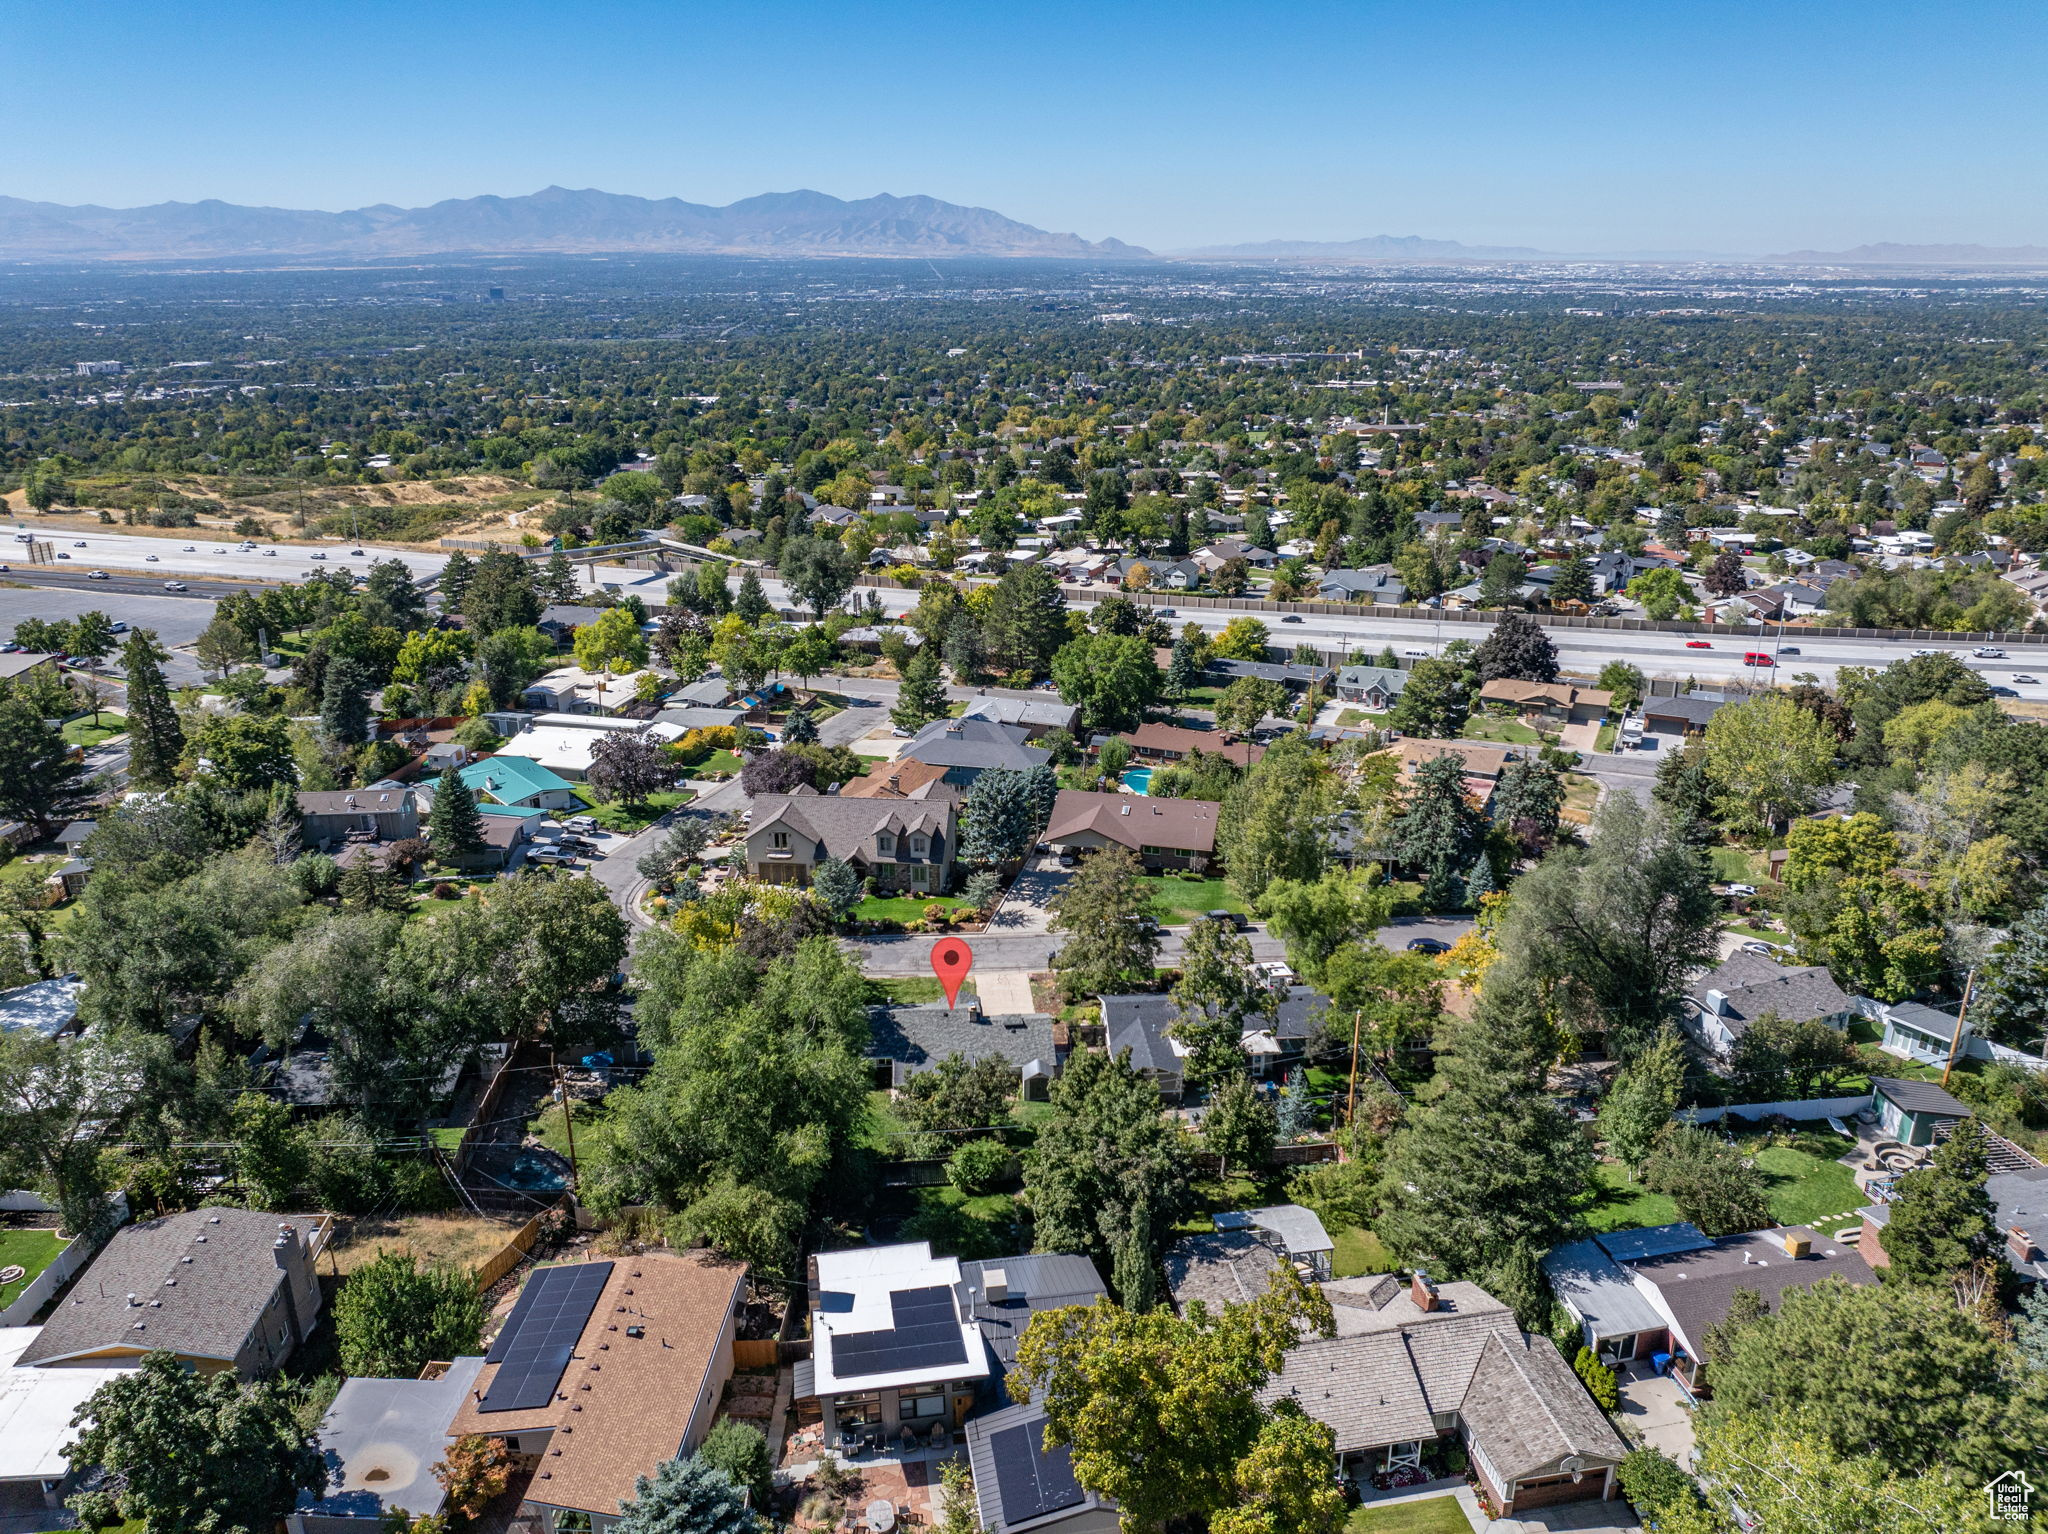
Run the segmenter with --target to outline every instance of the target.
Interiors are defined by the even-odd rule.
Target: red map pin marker
[[[931,952],[931,967],[943,985],[949,1009],[957,1006],[957,999],[960,988],[973,963],[972,951],[967,943],[957,938],[947,937],[936,943]]]

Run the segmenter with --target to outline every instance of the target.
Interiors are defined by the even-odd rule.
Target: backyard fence
[[[497,1254],[473,1268],[474,1279],[480,1291],[486,1291],[498,1282],[529,1254],[538,1237],[544,1219],[561,1207],[560,1203],[529,1218]]]
[[[43,1306],[98,1251],[98,1243],[74,1238],[16,1297],[0,1314],[0,1327],[28,1326]],[[129,1209],[125,1193],[117,1192],[109,1197],[115,1216],[108,1228],[109,1233],[127,1220]],[[47,1211],[51,1208],[32,1194],[19,1194],[27,1202],[6,1204],[9,1208],[34,1212]]]
[[[736,1339],[733,1344],[733,1364],[736,1369],[771,1368],[778,1366],[780,1345],[774,1338],[757,1340],[751,1339]]]
[[[1850,1119],[1870,1108],[1871,1098],[1866,1094],[1857,1096],[1731,1105],[1683,1110],[1673,1115],[1674,1121],[1697,1124],[1715,1123],[1729,1117],[1751,1121],[1780,1117],[1802,1122],[1816,1122],[1832,1117]]]

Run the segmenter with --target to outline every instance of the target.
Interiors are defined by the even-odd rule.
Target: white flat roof
[[[80,1406],[103,1384],[135,1369],[135,1362],[121,1367],[85,1366],[35,1367],[15,1363],[40,1331],[39,1327],[0,1327],[0,1481],[61,1479],[70,1467],[61,1450],[77,1435],[70,1421]]]
[[[836,1336],[891,1330],[895,1325],[892,1292],[939,1287],[954,1291],[962,1278],[957,1258],[934,1258],[928,1242],[921,1241],[819,1254],[816,1259],[820,1296],[819,1308],[813,1317],[814,1334],[823,1345],[814,1347],[814,1385],[819,1395],[981,1377],[988,1373],[987,1351],[977,1325],[970,1319],[958,1324],[966,1361],[841,1379],[834,1371],[834,1351],[828,1342]]]

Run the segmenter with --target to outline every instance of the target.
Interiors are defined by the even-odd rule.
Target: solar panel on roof
[[[1020,1523],[1080,1503],[1085,1498],[1072,1473],[1069,1451],[1064,1446],[1048,1451],[1042,1447],[1043,1420],[1003,1429],[991,1436],[989,1442],[1006,1523]]]
[[[1637,1261],[1702,1249],[1712,1244],[1702,1231],[1692,1224],[1680,1222],[1656,1227],[1627,1229],[1596,1235],[1594,1239],[1616,1261]]]
[[[548,1404],[615,1265],[602,1262],[542,1269],[529,1281],[504,1329],[494,1341],[485,1361],[500,1366],[478,1408],[480,1412],[523,1410]]]
[[[964,1363],[968,1360],[956,1302],[949,1286],[937,1286],[891,1292],[892,1328],[831,1337],[831,1364],[835,1376],[849,1379],[867,1375],[922,1370]]]

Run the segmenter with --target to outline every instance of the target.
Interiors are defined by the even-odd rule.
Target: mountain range
[[[1443,260],[1482,260],[1546,258],[1550,253],[1521,246],[1471,246],[1455,241],[1409,236],[1380,235],[1345,241],[1324,242],[1293,240],[1278,240],[1186,250],[1174,253],[1190,260],[1313,262],[1338,264]]]
[[[1039,229],[994,212],[923,197],[878,196],[849,201],[812,191],[765,194],[722,206],[551,187],[529,196],[451,199],[413,210],[384,205],[334,212],[239,206],[215,200],[120,209],[52,204],[0,197],[0,260],[244,259],[270,257],[377,257],[517,253],[689,253],[773,256],[971,256],[1094,259],[1143,258],[1150,253],[1113,239],[1096,242]]]
[[[2048,246],[1990,247],[1977,244],[1916,244],[1876,243],[1834,252],[1802,250],[1759,259],[1805,264],[1944,266],[2014,265],[2035,267],[2048,266]]]

